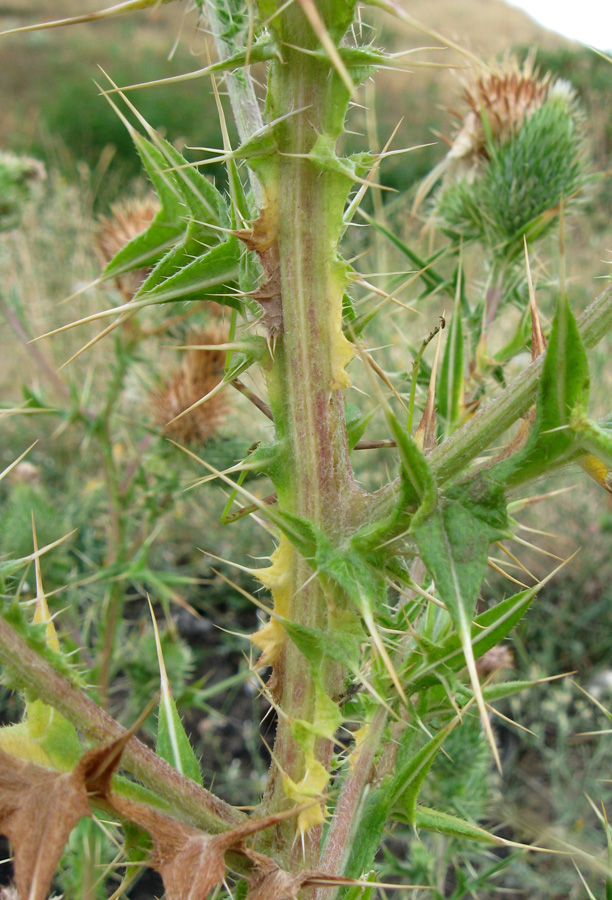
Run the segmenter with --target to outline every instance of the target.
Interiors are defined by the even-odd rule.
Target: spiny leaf
[[[534,598],[545,585],[556,576],[561,569],[575,557],[574,553],[551,572],[534,587],[505,599],[475,618],[472,624],[472,649],[476,660],[489,650],[502,642],[512,629],[528,610]],[[420,691],[438,683],[442,666],[447,671],[456,672],[463,668],[464,660],[460,637],[453,633],[437,644],[415,637],[420,644],[419,650],[408,655],[402,675],[402,679],[410,684],[410,691]]]
[[[415,442],[402,427],[388,406],[385,410],[387,420],[397,444],[400,458],[402,477],[408,488],[407,496],[402,499],[403,503],[410,502],[410,493],[413,498],[412,502],[418,501],[419,507],[423,512],[431,508],[435,502],[435,480],[430,468],[423,454]]]
[[[149,599],[160,672],[161,692],[159,707],[156,752],[182,774],[203,785],[203,780],[198,761],[185,731],[174,700],[165,666],[159,632],[150,599]]]
[[[237,239],[231,239],[212,248],[178,270],[168,267],[168,271],[174,271],[158,283],[155,270],[148,280],[152,287],[145,289],[145,285],[136,297],[143,298],[142,305],[182,300],[206,299],[213,295],[216,302],[240,310],[242,304],[239,297],[220,290],[238,279],[240,251]],[[140,304],[137,298],[133,303],[135,307]],[[128,304],[123,309],[129,309]]]
[[[549,469],[554,464],[577,449],[575,436],[570,426],[573,418],[586,415],[589,393],[589,374],[587,357],[578,328],[566,294],[559,298],[538,390],[535,422],[526,445],[516,454],[492,467],[489,473],[491,477],[511,487],[536,477]]]
[[[169,167],[174,176],[184,202],[192,218],[204,227],[209,222],[227,227],[229,223],[229,214],[223,197],[209,181],[193,165],[189,164],[178,150],[155,130],[129,99],[119,91],[124,102],[148,133],[150,139],[165,160],[162,175],[168,174]],[[117,88],[110,76],[104,73],[113,87]],[[112,103],[107,93],[106,98]]]
[[[60,773],[15,758],[0,750],[0,832],[10,839],[13,851],[15,883],[20,896],[29,900],[45,900],[65,844],[73,828],[81,818],[90,814],[87,793],[82,777],[74,772]]]
[[[19,896],[31,900],[45,900],[64,846],[73,828],[82,817],[90,815],[88,798],[93,795],[105,796],[109,789],[112,775],[118,765],[124,746],[133,734],[132,728],[117,740],[85,753],[72,772],[63,773],[15,758],[0,750],[0,832],[9,838],[13,849],[15,880]]]
[[[417,799],[425,778],[449,733],[456,726],[457,722],[453,720],[418,751],[408,761],[395,775],[388,789],[391,796],[391,801],[394,805],[401,804],[402,817],[414,826],[416,819]]]
[[[167,164],[163,156],[152,143],[141,136],[129,125],[130,133],[159,199],[160,207],[148,228],[127,243],[104,268],[103,278],[112,278],[136,268],[141,268],[152,264],[162,257],[169,247],[177,241],[185,231],[187,211],[174,173],[167,171]]]
[[[374,414],[374,410],[364,414],[357,408],[348,403],[345,412],[345,417],[347,433],[347,438],[349,445],[349,450],[353,450],[355,446],[361,439],[370,421]]]
[[[503,490],[482,476],[477,476],[471,480],[454,486],[439,500],[433,511],[417,511],[410,528],[425,564],[433,578],[439,595],[446,605],[460,640],[479,709],[497,764],[499,759],[487,713],[481,693],[471,640],[471,623],[479,591],[486,570],[489,546],[494,541],[508,535],[508,523]]]
[[[503,640],[526,613],[543,584],[539,584],[533,588],[514,595],[504,600],[474,619],[472,627],[472,645],[475,659],[479,658]],[[438,672],[448,670],[457,672],[464,667],[465,661],[459,636],[454,632],[438,644],[431,646],[423,646],[408,657],[405,668],[402,672],[402,679],[410,684],[410,690],[420,691],[439,683]]]
[[[158,263],[136,295],[140,297],[202,255],[203,248],[220,241],[219,225],[225,228],[230,224],[229,214],[222,196],[208,180],[187,162],[181,154],[155,131],[127,98],[123,97],[124,101],[148,132],[151,140],[139,135],[106,93],[107,99],[128,130],[159,197],[161,207],[147,230],[130,241],[110,262],[104,270],[104,278],[114,277],[132,269]]]
[[[468,839],[498,845],[506,843],[503,839],[499,838],[482,828],[456,816],[417,805],[414,823],[416,827],[450,836]]]
[[[447,437],[455,431],[460,421],[463,410],[464,372],[464,350],[463,325],[461,303],[461,264],[457,276],[457,284],[455,302],[442,363],[438,396],[439,401],[438,409],[445,422],[445,433]]]
[[[212,890],[223,881],[225,873],[225,853],[230,850],[244,852],[243,841],[249,836],[257,833],[299,813],[301,809],[297,808],[263,818],[250,820],[232,830],[215,835],[206,834],[180,822],[157,810],[113,794],[109,799],[118,813],[136,823],[150,834],[153,842],[153,852],[148,864],[162,875],[167,900],[206,900]]]

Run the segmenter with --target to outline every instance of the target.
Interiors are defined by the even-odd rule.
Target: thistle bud
[[[560,208],[574,198],[586,181],[583,156],[582,118],[571,86],[548,75],[540,75],[529,57],[522,67],[507,57],[500,65],[484,74],[480,73],[464,85],[463,98],[468,107],[442,167],[444,171],[443,186],[436,199],[435,214],[443,230],[456,240],[475,240],[508,259],[516,258],[522,252],[523,234],[530,241],[540,236],[556,218]]]

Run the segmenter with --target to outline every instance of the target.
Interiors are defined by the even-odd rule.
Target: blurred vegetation
[[[104,178],[104,189],[93,197],[96,209],[106,211],[113,200],[124,192],[126,183],[142,174],[141,164],[127,130],[95,85],[103,80],[102,69],[120,86],[140,83],[193,71],[206,65],[207,53],[205,36],[194,32],[196,18],[190,15],[183,27],[184,33],[170,59],[173,34],[179,35],[182,18],[162,10],[146,18],[144,28],[138,17],[128,17],[99,25],[36,33],[0,43],[0,65],[3,71],[3,103],[0,115],[0,146],[37,157],[50,167],[72,180],[78,178],[78,168],[84,164]],[[192,145],[216,146],[220,138],[216,115],[208,115],[214,103],[209,81],[197,80],[139,91],[138,107],[151,124],[181,148]],[[225,178],[224,166],[212,165],[210,173],[223,182]],[[23,12],[37,18],[42,14],[25,2]],[[232,121],[227,122],[232,134]]]

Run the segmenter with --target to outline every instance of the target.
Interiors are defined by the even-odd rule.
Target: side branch
[[[26,640],[0,617],[0,662],[17,672],[22,682],[38,697],[58,711],[82,733],[97,743],[119,738],[126,730],[88,697],[74,687],[30,647]],[[213,832],[220,832],[236,826],[245,820],[246,816],[180,773],[133,736],[128,742],[122,755],[122,765],[144,785],[168,802],[176,812],[183,815],[195,826]]]
[[[439,482],[443,483],[465,469],[469,462],[483,452],[519,418],[530,408],[534,401],[544,361],[543,353],[496,397],[482,407],[477,414],[430,454],[428,460]],[[588,307],[578,320],[578,327],[586,349],[594,348],[612,329],[612,284]],[[399,488],[399,482],[397,478],[372,496],[366,515],[369,519],[383,515],[394,502]]]

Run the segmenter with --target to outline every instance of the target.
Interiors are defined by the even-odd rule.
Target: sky
[[[603,50],[612,50],[612,0],[551,0],[506,0],[512,5],[523,9],[534,19],[547,28],[558,32],[571,39],[580,41]]]

